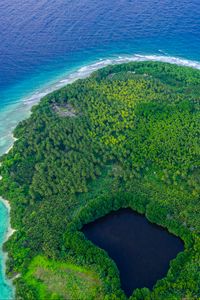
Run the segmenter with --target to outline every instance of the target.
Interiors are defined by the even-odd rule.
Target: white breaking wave
[[[24,99],[25,102],[32,102],[34,103],[41,98],[51,92],[62,87],[75,81],[75,80],[84,78],[88,76],[93,72],[101,68],[105,67],[109,65],[121,64],[122,63],[146,61],[157,61],[169,63],[178,65],[182,66],[186,66],[198,69],[200,70],[200,62],[188,60],[180,58],[162,55],[139,55],[138,54],[131,56],[119,56],[115,58],[102,59],[102,58],[98,61],[92,64],[82,67],[76,71],[66,76],[66,78],[63,78],[47,87],[40,92],[38,91],[29,97]],[[164,53],[161,49],[159,51]]]
[[[29,96],[22,99],[17,103],[13,105],[8,106],[5,110],[0,113],[0,155],[6,152],[7,149],[12,146],[13,140],[11,137],[11,132],[21,120],[25,119],[30,113],[31,107],[39,102],[41,98],[50,93],[64,86],[73,82],[78,79],[82,79],[87,77],[93,72],[101,68],[105,67],[109,65],[114,65],[118,64],[131,62],[152,61],[157,61],[195,68],[200,70],[200,62],[196,61],[193,61],[181,58],[168,56],[164,55],[142,55],[134,54],[136,55],[122,56],[104,59],[100,58],[97,62],[84,66],[80,68],[76,71],[65,76],[59,80],[55,82],[50,84],[42,89],[36,91]],[[164,53],[161,49],[158,51]]]
[[[40,92],[38,91],[30,96],[22,100],[25,102],[33,103],[37,103],[40,99],[49,93],[58,89],[64,86],[73,82],[78,79],[82,79],[87,77],[93,72],[101,68],[112,65],[131,62],[152,61],[157,61],[169,63],[178,65],[183,66],[191,67],[200,70],[200,62],[183,59],[181,58],[162,55],[140,55],[136,54],[132,56],[119,56],[115,58],[102,59],[102,58],[98,61],[90,65],[84,66],[79,69],[47,87]],[[161,49],[160,51],[164,53]]]

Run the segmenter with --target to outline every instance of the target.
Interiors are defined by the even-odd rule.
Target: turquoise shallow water
[[[2,247],[0,249],[0,258],[1,274],[0,281],[1,279],[0,290],[0,299],[2,300],[6,299],[5,300],[9,299],[9,300],[13,298],[13,292],[12,288],[8,282],[5,277],[5,254],[3,254]],[[5,238],[7,229],[8,227],[8,220],[9,218],[7,209],[4,204],[0,201],[0,212],[1,216],[0,221],[0,242],[2,246],[2,244]]]
[[[80,0],[69,1],[59,0],[44,0],[40,1],[30,0],[2,0],[0,4],[0,145],[0,156],[13,144],[12,131],[18,122],[29,115],[31,106],[39,101],[43,95],[68,83],[77,78],[83,78],[96,69],[110,63],[116,63],[134,60],[146,59],[166,61],[194,67],[200,69],[200,0],[165,0],[161,1],[155,0],[122,0],[118,1]],[[5,277],[3,263],[4,257],[1,250],[0,255],[0,300],[9,300],[12,295],[11,288]],[[5,207],[0,202],[0,244],[2,244],[8,224],[8,213]]]

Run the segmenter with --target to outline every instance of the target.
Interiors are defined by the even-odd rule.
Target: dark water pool
[[[116,212],[114,212],[91,223],[84,226],[82,230],[87,238],[93,242],[93,243],[107,251],[108,255],[114,260],[120,272],[121,286],[127,296],[130,296],[135,288],[147,287],[151,289],[157,281],[165,276],[169,268],[169,263],[171,259],[175,258],[178,253],[183,250],[184,246],[181,240],[159,226],[152,224],[143,216],[136,213],[130,209],[121,209]]]

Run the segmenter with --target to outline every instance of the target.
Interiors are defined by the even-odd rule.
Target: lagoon
[[[146,287],[152,289],[156,282],[166,276],[169,266],[170,260],[174,259],[179,252],[183,251],[184,247],[183,242],[178,238],[161,227],[151,223],[146,218],[146,217],[136,213],[133,210],[126,208],[111,213],[95,221],[84,226],[82,230],[87,238],[93,242],[93,243],[106,251],[116,264],[120,272],[121,286],[127,296],[131,295],[134,289]]]

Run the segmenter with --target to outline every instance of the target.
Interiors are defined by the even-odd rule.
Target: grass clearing
[[[70,300],[78,299],[82,300],[103,299],[103,290],[101,282],[96,273],[81,267],[70,264],[49,260],[42,256],[36,256],[30,265],[29,270],[25,277],[28,284],[35,288],[37,291],[39,299],[37,300],[43,300],[47,299],[52,300]]]

